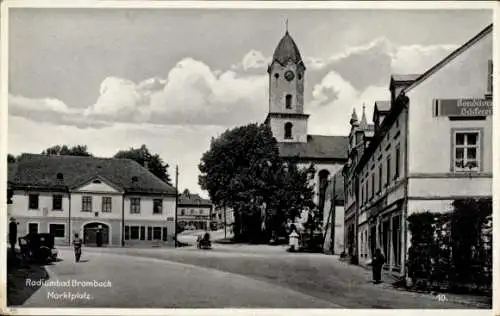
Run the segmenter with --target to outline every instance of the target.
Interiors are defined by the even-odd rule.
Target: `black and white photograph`
[[[84,314],[104,308],[110,316],[116,309],[146,316],[150,311],[203,313],[215,309],[305,315],[312,309],[324,316],[344,310],[403,309],[417,314],[423,310],[462,310],[493,316],[494,276],[493,249],[494,170],[500,160],[494,144],[498,123],[494,123],[493,109],[497,87],[495,12],[500,8],[497,2],[377,2],[185,1],[110,1],[42,3],[6,0],[1,3],[1,141],[0,188],[5,191],[0,200],[2,231],[2,315]]]

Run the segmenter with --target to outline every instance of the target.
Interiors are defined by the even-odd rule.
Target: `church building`
[[[269,87],[269,109],[265,123],[269,125],[278,143],[280,155],[286,159],[295,159],[301,166],[308,167],[312,162],[316,168],[314,178],[315,202],[318,207],[323,218],[323,223],[327,222],[330,210],[324,211],[328,181],[332,179],[334,175],[341,176],[339,171],[347,161],[348,137],[344,136],[338,136],[314,135],[308,134],[308,122],[309,116],[304,110],[304,94],[306,67],[296,44],[287,30],[275,49],[271,63],[268,67]],[[337,196],[336,202],[343,205],[343,196]],[[328,230],[327,224],[323,226]]]

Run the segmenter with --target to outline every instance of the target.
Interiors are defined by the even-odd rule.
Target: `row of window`
[[[181,216],[185,216],[187,214],[187,210],[185,209],[180,209],[180,214]],[[199,215],[207,215],[209,214],[205,214],[205,210],[201,209],[199,209],[198,212]],[[190,209],[189,212],[190,215],[195,215],[196,211],[195,209]]]
[[[167,241],[167,227],[149,226],[125,226],[125,240],[158,240]]]
[[[49,233],[55,237],[58,238],[64,238],[65,236],[66,228],[65,224],[49,224]],[[28,223],[28,232],[31,233],[39,233],[39,223]]]
[[[452,170],[457,172],[480,171],[480,161],[481,145],[480,138],[480,131],[469,130],[471,131],[453,131],[453,143]],[[369,177],[367,173],[361,183],[361,205],[365,204],[377,194],[381,192],[383,187],[390,185],[391,181],[399,178],[401,151],[397,144],[394,157],[394,171],[392,168],[392,157],[389,153],[384,162],[380,161],[377,172],[374,169]],[[352,189],[350,186],[347,193],[352,194]]]
[[[390,185],[392,180],[397,180],[399,177],[400,166],[401,152],[399,145],[397,145],[395,150],[394,163],[394,169],[392,169],[392,159],[391,154],[388,154],[385,160],[385,162],[381,160],[378,166],[377,177],[377,182],[376,179],[376,173],[374,169],[369,178],[367,173],[362,181],[361,184],[361,203],[362,205],[366,203],[370,200],[377,194],[381,192],[383,187],[386,187]],[[384,173],[384,168],[385,170],[385,176]]]
[[[94,196],[82,196],[82,203],[81,212],[93,212],[93,204]],[[141,198],[130,198],[130,214],[140,214],[141,210]],[[101,211],[107,213],[112,212],[112,197],[101,197]],[[55,211],[62,211],[62,203],[63,195],[52,195],[52,209]],[[29,194],[29,210],[39,210],[39,194]],[[153,199],[153,214],[162,214],[163,210],[163,199]]]

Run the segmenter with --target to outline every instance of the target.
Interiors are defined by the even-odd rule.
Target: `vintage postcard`
[[[323,315],[393,309],[413,315],[429,311],[494,315],[494,220],[494,169],[498,167],[496,103],[499,46],[495,18],[499,8],[496,2],[277,2],[63,1],[3,1],[1,20],[1,155],[0,170],[1,206],[2,314],[24,315],[89,314],[129,315],[166,314],[246,314]]]

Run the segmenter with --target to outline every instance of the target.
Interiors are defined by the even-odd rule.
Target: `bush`
[[[408,217],[409,227],[411,234],[411,245],[408,255],[408,276],[412,279],[412,283],[427,288],[437,288],[460,289],[491,290],[492,276],[492,237],[491,220],[492,206],[491,199],[466,199],[453,201],[454,210],[450,213],[433,213],[429,212],[413,214]]]

